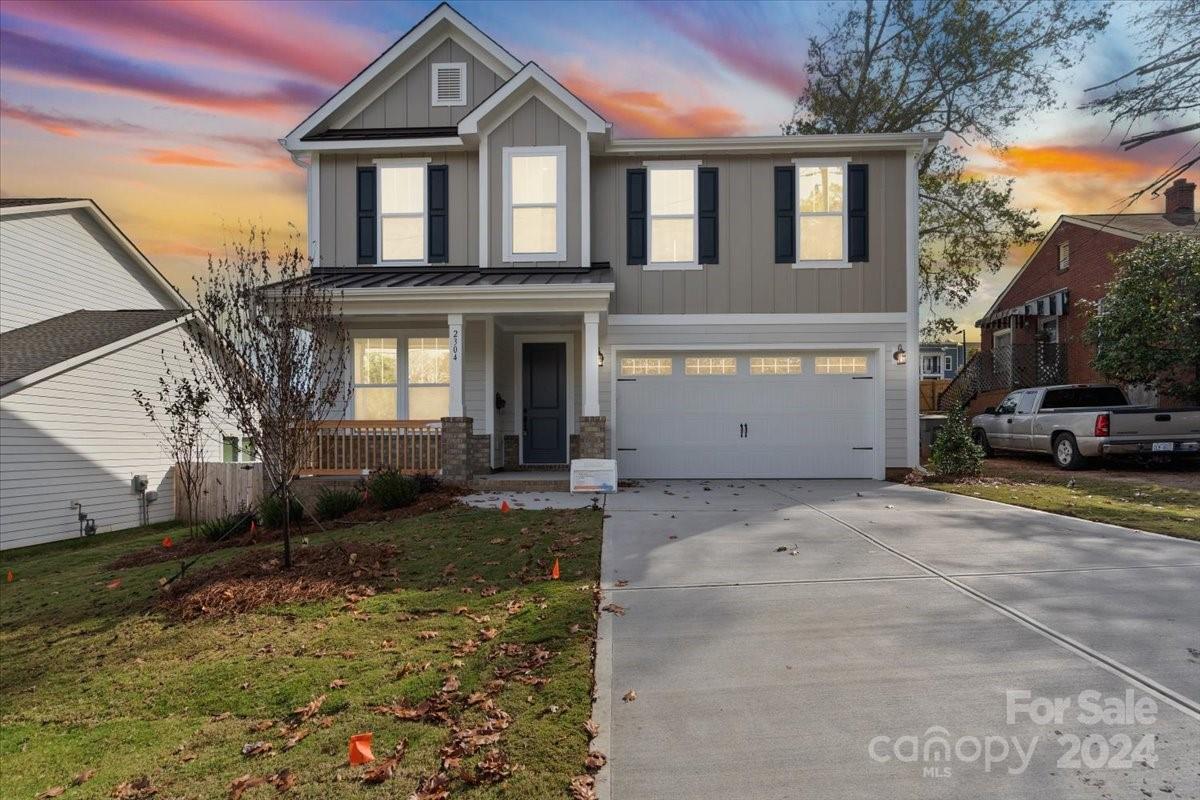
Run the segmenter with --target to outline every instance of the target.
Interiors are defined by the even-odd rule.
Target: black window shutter
[[[776,166],[774,174],[775,214],[775,263],[796,263],[795,244],[796,240],[795,177],[795,167]]]
[[[717,168],[699,168],[698,173],[699,196],[698,209],[699,241],[699,264],[717,264],[719,247],[718,230],[718,211],[719,203],[718,172]]]
[[[377,218],[376,169],[372,167],[359,167],[357,173],[357,264],[376,264],[376,238]]]
[[[428,191],[428,263],[448,263],[448,165],[430,165],[427,169]]]
[[[646,265],[647,258],[647,174],[645,169],[629,169],[626,174],[627,180],[627,265]]]
[[[865,262],[869,260],[868,247],[868,179],[867,164],[850,164],[848,170],[847,192],[848,262]]]

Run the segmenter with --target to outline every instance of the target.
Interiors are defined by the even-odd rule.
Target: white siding
[[[762,315],[764,324],[746,325],[631,325],[609,326],[603,347],[606,357],[605,367],[601,371],[600,395],[601,413],[608,417],[611,427],[613,419],[611,401],[613,354],[624,345],[686,346],[701,349],[706,347],[737,346],[759,343],[766,345],[861,344],[887,344],[885,355],[889,356],[896,345],[906,341],[905,322],[865,323],[769,324],[770,316]],[[885,394],[885,442],[887,467],[909,467],[906,449],[906,389],[907,369],[918,369],[916,365],[898,366],[888,356],[884,360]]]
[[[79,501],[102,533],[139,525],[139,501],[129,485],[133,474],[145,474],[159,498],[149,506],[153,523],[174,518],[171,461],[162,453],[160,434],[131,396],[135,388],[148,393],[156,390],[162,362],[160,351],[183,359],[182,330],[177,328],[136,344],[25,389],[0,400],[0,549],[77,537],[79,526],[71,501]],[[213,430],[210,458],[221,459],[220,432]]]
[[[79,310],[153,309],[178,307],[111,239],[82,209],[5,216],[0,224],[0,333]]]

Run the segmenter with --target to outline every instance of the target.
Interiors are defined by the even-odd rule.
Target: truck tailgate
[[[1170,409],[1113,409],[1110,413],[1110,427],[1109,438],[1113,441],[1147,440],[1170,441],[1184,439],[1194,439],[1200,435],[1200,408]]]

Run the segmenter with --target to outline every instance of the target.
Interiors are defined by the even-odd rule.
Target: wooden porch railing
[[[439,454],[441,431],[440,420],[336,420],[317,422],[317,437],[310,457],[300,473],[306,475],[358,475],[364,470],[374,470],[386,467],[410,474],[437,472],[440,467]]]

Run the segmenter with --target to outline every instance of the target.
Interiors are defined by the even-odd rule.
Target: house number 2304
[[[450,354],[451,360],[456,361],[459,359],[460,343],[460,339],[461,333],[457,330],[452,330],[450,337]]]

